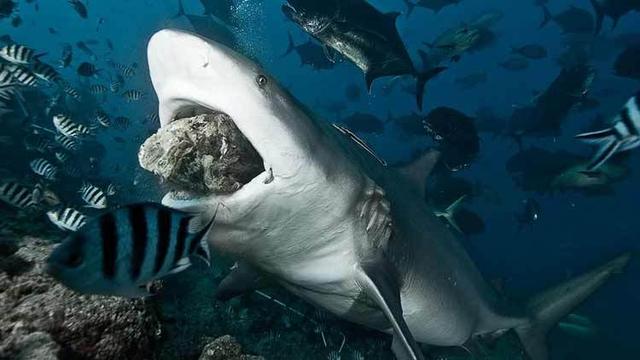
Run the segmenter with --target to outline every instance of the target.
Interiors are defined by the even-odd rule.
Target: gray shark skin
[[[261,156],[266,170],[232,194],[186,198],[170,192],[162,201],[167,206],[202,213],[203,224],[216,212],[215,223],[208,239],[212,250],[236,258],[237,265],[219,287],[220,296],[227,298],[260,286],[260,276],[269,277],[296,295],[347,320],[393,334],[393,352],[399,360],[424,359],[417,342],[443,346],[462,345],[482,335],[497,335],[514,328],[520,335],[526,349],[534,360],[543,360],[548,357],[544,338],[547,330],[602,284],[612,274],[621,270],[630,258],[624,255],[584,275],[534,297],[531,303],[520,312],[508,312],[500,303],[455,237],[436,217],[422,199],[420,188],[438,158],[438,152],[429,152],[402,171],[386,167],[343,132],[312,118],[304,108],[256,64],[225,46],[188,33],[164,29],[152,37],[148,46],[149,71],[158,97],[161,126],[167,125],[185,109],[196,107],[226,113]]]

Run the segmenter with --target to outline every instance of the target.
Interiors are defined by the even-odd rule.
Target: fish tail
[[[186,15],[183,4],[182,0],[178,0],[178,7],[179,5],[178,13],[172,17],[172,19],[176,19]]]
[[[534,297],[528,302],[527,307],[530,318],[524,323],[514,328],[531,360],[547,360],[549,356],[546,341],[547,332],[561,320],[569,314],[607,281],[611,276],[622,272],[631,257],[631,253],[626,253],[593,270],[545,291]]]
[[[543,13],[543,19],[540,25],[539,24],[539,28],[543,28],[544,27],[551,21],[553,17],[546,5],[542,5]]]
[[[288,55],[293,52],[296,46],[292,36],[290,32],[288,32],[288,46],[287,50],[283,53],[281,57],[284,57]]]
[[[437,75],[448,68],[444,67],[435,67],[428,70],[417,75],[416,88],[416,93],[418,109],[422,111],[423,104],[423,100],[425,89],[426,83]]]
[[[599,34],[602,28],[604,17],[604,10],[600,4],[595,0],[590,0],[596,14],[596,22],[594,32],[595,30],[595,34]]]

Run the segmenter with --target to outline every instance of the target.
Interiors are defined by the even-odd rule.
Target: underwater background
[[[435,145],[430,135],[405,129],[397,119],[418,114],[421,120],[435,107],[451,107],[475,119],[481,147],[473,161],[439,181],[453,183],[449,176],[464,179],[468,194],[463,207],[481,218],[480,228],[461,236],[462,243],[484,275],[512,299],[521,299],[626,251],[640,251],[638,232],[640,193],[637,170],[640,163],[634,150],[623,156],[624,175],[614,175],[606,184],[594,188],[539,185],[533,177],[556,176],[543,166],[539,173],[515,168],[530,161],[552,162],[569,152],[588,159],[594,149],[574,139],[574,135],[592,128],[598,114],[611,119],[639,88],[638,79],[616,75],[613,64],[626,48],[640,43],[640,14],[636,11],[623,16],[613,30],[608,18],[599,34],[570,40],[553,21],[540,29],[545,4],[553,15],[575,6],[593,13],[589,0],[465,0],[436,12],[417,6],[408,17],[405,1],[368,1],[382,12],[400,11],[396,27],[415,63],[421,63],[417,50],[439,51],[433,40],[445,31],[471,22],[484,14],[498,11],[501,15],[489,28],[496,36],[487,45],[443,62],[447,69],[427,83],[423,111],[416,110],[415,96],[405,89],[414,82],[388,78],[375,81],[368,95],[361,70],[346,60],[338,60],[326,70],[303,65],[295,50],[287,54],[290,34],[295,46],[306,43],[310,37],[281,13],[282,1],[235,0],[227,21],[237,48],[260,63],[318,117],[349,126],[348,116],[359,113],[374,115],[383,126],[383,131],[353,130],[390,164],[406,162],[416,153]],[[79,91],[79,97],[58,95],[60,85],[41,83],[23,91],[22,105],[9,101],[9,111],[0,113],[0,181],[17,181],[32,186],[43,181],[29,168],[32,160],[53,155],[50,147],[39,154],[37,146],[25,145],[50,135],[54,128],[46,108],[52,98],[88,125],[95,124],[96,110],[101,108],[113,122],[107,128],[98,126],[94,136],[64,165],[70,167],[64,181],[46,182],[46,188],[64,203],[92,216],[94,209],[84,209],[78,191],[84,182],[117,189],[108,206],[161,199],[164,190],[158,180],[139,167],[137,154],[141,143],[158,129],[157,102],[147,71],[146,46],[151,34],[162,28],[180,28],[217,37],[218,27],[193,27],[194,20],[178,13],[179,3],[173,0],[87,1],[88,18],[81,17],[70,2],[59,0],[19,0],[13,13],[0,21],[3,46],[15,42],[44,54],[40,60],[53,66],[67,85]],[[152,353],[136,356],[165,359],[198,358],[207,339],[229,334],[235,337],[247,353],[279,359],[391,359],[390,337],[340,320],[318,311],[279,288],[222,303],[214,299],[215,288],[232,262],[222,258],[210,269],[201,264],[165,280],[162,291],[143,305],[153,308],[158,330],[151,342]],[[633,260],[623,274],[614,278],[574,312],[590,324],[578,331],[556,328],[549,335],[552,359],[640,359],[640,308],[640,266]],[[548,136],[509,133],[507,124],[513,112],[532,103],[559,75],[565,60],[578,45],[588,48],[585,61],[596,71],[587,95],[598,103],[574,107],[562,121],[561,132]],[[0,225],[4,242],[14,241],[19,245],[1,256],[11,257],[27,238],[41,238],[46,245],[59,242],[66,235],[50,222],[46,214],[55,205],[42,205],[38,210],[22,209],[0,201]],[[502,65],[509,59],[526,57],[515,53],[513,47],[537,43],[546,49],[548,57],[527,60],[525,69]],[[478,358],[523,359],[517,339],[507,337]],[[461,195],[432,191],[431,203],[444,209]],[[539,204],[535,221],[523,225],[519,218],[530,198]],[[204,9],[199,0],[182,0],[185,14],[202,16]],[[472,358],[462,350],[435,350],[441,359]],[[68,67],[57,67],[66,43],[71,45],[74,55]],[[81,75],[78,66],[85,61],[95,66],[96,74]],[[17,276],[12,262],[2,261],[3,276]],[[92,358],[80,350],[67,350],[68,358]],[[4,348],[0,358],[17,358],[17,353]],[[469,84],[459,79],[474,74],[480,79]],[[109,88],[119,79],[123,80],[116,92]],[[78,49],[78,42],[83,42],[89,50]],[[97,83],[107,89],[90,88]]]

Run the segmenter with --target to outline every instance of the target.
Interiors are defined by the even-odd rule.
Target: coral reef
[[[246,355],[242,354],[242,347],[237,343],[236,339],[228,335],[215,339],[213,339],[205,345],[199,360],[264,360],[264,358],[260,356]]]
[[[151,307],[140,300],[78,295],[56,283],[43,272],[43,263],[53,247],[49,242],[35,237],[25,237],[19,246],[4,245],[0,254],[0,336],[0,359],[149,359],[154,357],[154,345],[161,328]],[[5,236],[4,244],[11,244]]]

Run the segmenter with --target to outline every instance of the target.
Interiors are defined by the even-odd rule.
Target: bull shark
[[[261,278],[268,277],[298,296],[345,319],[393,335],[392,350],[398,360],[425,359],[418,343],[440,346],[461,346],[485,336],[498,336],[511,329],[516,331],[530,357],[535,360],[547,359],[546,332],[567,315],[610,277],[624,268],[631,255],[624,254],[593,270],[539,294],[518,310],[505,306],[493,292],[456,238],[423,201],[424,182],[439,157],[438,151],[430,151],[411,164],[399,169],[386,166],[345,129],[317,120],[256,63],[223,45],[186,32],[168,29],[154,33],[147,47],[150,74],[159,102],[160,126],[166,126],[186,110],[222,112],[228,115],[261,156],[265,171],[233,193],[201,196],[172,192],[165,195],[162,203],[174,208],[201,213],[203,225],[216,213],[215,224],[207,240],[212,250],[233,258],[238,262],[218,288],[219,297],[227,298],[261,287]]]

